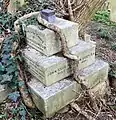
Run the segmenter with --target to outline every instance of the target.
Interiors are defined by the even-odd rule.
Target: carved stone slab
[[[30,48],[25,49],[24,53],[24,57],[28,66],[29,70],[31,73],[33,75],[43,83],[47,86],[52,84],[62,79],[71,75],[72,74],[71,67],[71,63],[68,59],[58,55],[50,56],[52,57],[47,57],[43,55],[34,49],[29,47]],[[78,67],[80,69],[84,68],[90,65],[95,62],[95,45],[90,44],[83,41],[78,41],[78,42],[77,46],[73,47],[70,49],[71,53],[79,56],[80,58],[79,64]]]
[[[51,30],[47,29],[48,28],[44,29],[40,29],[38,26],[32,25],[28,25],[30,26],[27,26],[26,30],[26,34],[27,42],[28,44],[42,53],[47,56],[50,56],[61,51],[61,43],[57,34]],[[78,40],[78,24],[70,21],[59,18],[56,18],[55,22],[53,24],[60,28],[64,34],[66,38],[68,45],[68,47],[71,47],[76,45]]]

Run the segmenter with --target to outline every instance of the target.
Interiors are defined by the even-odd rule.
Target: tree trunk
[[[82,29],[88,24],[86,23],[89,23],[96,12],[97,11],[102,7],[106,0],[90,0],[86,1],[88,0],[82,0],[87,2],[83,3],[83,5],[78,9],[74,11],[75,21],[79,23],[79,28]]]
[[[54,0],[53,4],[54,3],[55,5],[57,10],[61,15],[62,13],[64,17],[67,16],[68,13],[68,17],[65,17],[70,19],[68,20],[72,20],[69,18],[74,18],[73,22],[74,20],[75,22],[79,23],[79,30],[82,31],[83,31],[83,28],[89,23],[96,12],[97,11],[103,6],[104,3],[105,5],[106,0],[70,0],[70,2],[72,10],[71,9],[70,11],[66,9],[69,8],[68,2],[69,0]]]

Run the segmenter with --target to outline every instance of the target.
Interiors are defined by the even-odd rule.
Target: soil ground
[[[110,63],[113,62],[115,62],[116,60],[116,51],[114,50],[112,50],[112,46],[116,44],[116,27],[113,27],[113,28],[109,26],[105,25],[101,23],[98,23],[94,21],[92,21],[88,26],[86,29],[88,34],[92,35],[91,36],[91,40],[95,41],[97,46],[96,47],[96,57],[98,57]],[[107,36],[105,37],[108,37],[109,34],[109,38],[103,38],[101,36],[99,31],[101,30],[106,30],[106,32],[108,32]]]

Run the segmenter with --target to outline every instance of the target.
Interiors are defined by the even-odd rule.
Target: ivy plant
[[[0,84],[4,84],[9,86],[12,90],[13,92],[8,95],[8,99],[12,102],[8,104],[12,105],[8,108],[8,111],[4,111],[7,113],[0,115],[1,118],[6,119],[10,119],[15,120],[19,119],[21,120],[25,120],[29,119],[29,115],[27,114],[27,110],[23,103],[22,102],[20,92],[18,90],[18,83],[19,85],[18,78],[19,73],[18,70],[17,63],[16,61],[20,59],[20,56],[14,56],[12,55],[14,47],[15,46],[13,46],[15,42],[20,42],[20,39],[24,39],[25,38],[24,31],[23,33],[22,28],[18,35],[14,31],[14,21],[18,18],[15,16],[13,16],[7,13],[1,12],[0,13],[0,35],[5,35],[2,33],[5,33],[7,29],[10,29],[11,33],[11,34],[5,36],[5,38],[2,45],[2,49],[0,51]],[[13,107],[15,109],[9,109]],[[22,42],[24,42],[23,40]]]
[[[16,85],[17,83],[18,75],[18,71],[17,66],[15,60],[14,56],[13,58],[11,54],[12,52],[12,46],[13,42],[17,40],[17,38],[18,40],[17,35],[14,34],[12,35],[11,36],[6,38],[3,42],[2,50],[0,58],[0,69],[1,67],[0,72],[0,77],[1,75],[0,83],[3,84],[11,84],[11,82],[13,86],[18,86]]]

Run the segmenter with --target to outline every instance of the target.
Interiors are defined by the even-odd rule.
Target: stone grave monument
[[[11,90],[5,85],[0,85],[0,103],[2,103],[7,97]]]
[[[61,43],[55,32],[51,30],[46,28],[42,29],[35,25],[28,25],[26,28],[26,33],[27,45],[23,52],[24,59],[28,66],[28,70],[32,75],[31,81],[28,84],[29,88],[31,92],[32,96],[34,102],[38,108],[46,117],[50,117],[52,116],[61,109],[77,98],[79,93],[81,92],[81,88],[79,84],[73,79],[72,74],[73,74],[72,67],[73,66],[70,60],[64,57],[61,53]],[[82,79],[83,84],[90,88],[92,92],[96,94],[98,93],[103,95],[106,88],[106,84],[105,81],[107,81],[109,65],[105,62],[104,61],[95,59],[95,50],[96,46],[90,42],[79,40],[78,33],[78,24],[64,19],[55,17],[54,12],[51,10],[43,10],[42,13],[42,17],[56,26],[61,29],[66,38],[67,44],[71,53],[79,57],[78,74],[78,78]]]

